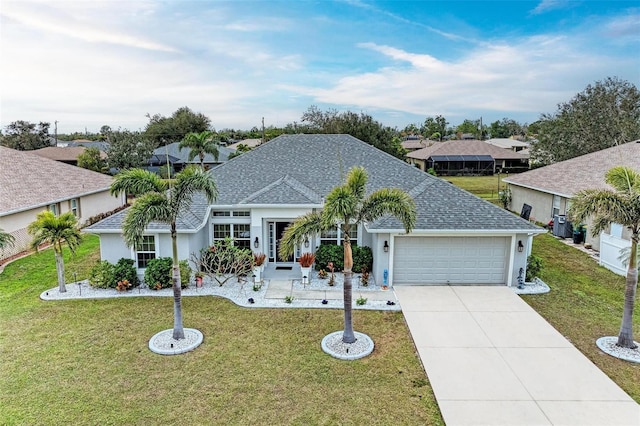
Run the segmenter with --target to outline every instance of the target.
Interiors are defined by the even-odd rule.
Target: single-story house
[[[512,195],[511,208],[519,213],[526,203],[530,208],[530,219],[546,223],[553,219],[555,215],[566,216],[569,208],[571,199],[577,192],[587,189],[611,189],[605,182],[605,173],[613,167],[623,165],[640,171],[640,141],[635,141],[577,157],[508,177],[502,181],[507,183]],[[592,238],[587,222],[586,243],[591,244],[593,248],[600,251],[600,263],[617,273],[626,273],[626,269],[618,259],[620,249],[629,245],[629,232],[618,225],[612,226],[610,230]]]
[[[148,168],[153,171],[157,171],[158,167],[166,166],[168,160],[169,164],[173,167],[173,172],[177,172],[181,170],[188,164],[200,164],[200,159],[197,154],[193,160],[189,161],[190,148],[179,149],[179,142],[175,142],[165,146],[159,147],[154,150],[152,155],[148,161]],[[222,146],[218,146],[219,155],[217,161],[212,154],[205,154],[204,161],[205,168],[213,167],[227,161],[229,157],[235,150]]]
[[[186,259],[217,240],[232,237],[237,245],[266,254],[268,262],[280,266],[291,266],[303,252],[313,251],[322,244],[341,244],[341,233],[339,229],[311,237],[309,246],[298,247],[294,259],[278,259],[279,242],[286,227],[296,218],[311,211],[322,209],[325,197],[336,186],[342,184],[347,171],[354,166],[364,166],[369,176],[367,192],[387,187],[399,188],[408,192],[416,202],[417,218],[415,229],[407,235],[398,219],[388,217],[358,226],[352,234],[353,244],[371,247],[374,259],[373,275],[381,283],[386,275],[388,284],[474,284],[517,285],[518,276],[525,272],[527,255],[534,235],[545,231],[532,223],[460,189],[441,179],[422,172],[414,167],[349,135],[300,134],[280,136],[246,153],[210,170],[216,180],[219,192],[216,203],[209,205],[201,198],[196,199],[189,212],[178,220],[178,242],[179,258]],[[126,213],[126,209],[86,229],[101,236],[101,258],[113,262],[123,257],[134,259],[141,274],[149,258],[170,256],[172,248],[168,226],[158,223],[150,224],[144,237],[144,243],[134,249],[127,247],[122,238],[122,221]]]
[[[500,148],[481,140],[453,140],[442,142],[438,142],[424,148],[406,154],[407,161],[424,171],[433,168],[438,175],[491,175],[498,171],[507,171],[514,172],[528,170],[528,156],[508,149]]]
[[[59,147],[47,147],[31,151],[33,153],[42,157],[61,162],[72,165],[77,166],[79,156],[84,153],[87,148],[82,146],[70,147],[72,146],[63,147]],[[106,153],[100,152],[101,158],[106,159],[107,157]]]
[[[413,135],[405,137],[403,141],[402,139],[401,145],[405,150],[409,152],[418,150],[427,147],[437,142],[421,137],[418,137]]]
[[[48,208],[57,214],[71,211],[77,216],[80,224],[86,223],[90,217],[113,210],[125,204],[124,198],[111,196],[109,191],[113,177],[42,157],[29,151],[19,151],[0,146],[0,227],[15,237],[15,247],[0,251],[0,259],[7,258],[28,248],[32,239],[25,228],[35,220],[38,213]]]

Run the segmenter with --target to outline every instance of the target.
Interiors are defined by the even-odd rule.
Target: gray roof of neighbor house
[[[497,160],[510,159],[529,159],[528,155],[526,155],[492,145],[483,141],[475,140],[450,140],[452,141],[439,142],[427,147],[408,153],[407,157],[421,160],[425,160],[433,156],[467,156],[471,155],[475,156],[488,155]]]
[[[408,191],[414,198],[418,209],[416,230],[484,230],[523,231],[536,232],[540,228],[439,178],[430,175],[368,144],[348,135],[301,134],[297,135],[282,135],[256,148],[210,170],[217,183],[219,194],[215,204],[222,207],[243,208],[259,205],[263,206],[284,207],[295,205],[320,208],[324,198],[334,187],[343,183],[346,174],[353,166],[363,166],[367,170],[369,178],[367,186],[368,193],[387,187],[398,188]],[[123,211],[88,228],[96,232],[112,232],[119,229]],[[392,217],[386,217],[368,225],[369,230],[402,230],[401,222]],[[206,222],[206,202],[200,197],[194,200],[192,213],[200,218],[201,226]],[[181,230],[194,230],[190,220],[178,225]]]
[[[178,159],[178,163],[185,163],[199,164],[200,162],[198,155],[191,161],[188,160],[190,149],[188,148],[179,149],[179,142],[175,142],[164,146],[157,148],[152,153],[161,157],[167,155]],[[219,155],[217,160],[210,154],[205,154],[204,161],[205,164],[215,164],[227,161],[230,154],[231,154],[235,151],[223,146],[218,146]]]
[[[99,149],[100,151],[105,152],[109,151],[110,146],[109,142],[105,141],[93,141],[82,139],[77,139],[79,140],[74,140],[67,143],[67,147],[77,147],[82,146],[86,148],[94,147]]]
[[[576,193],[585,189],[611,189],[605,182],[605,175],[607,171],[616,166],[627,166],[640,171],[640,140],[638,140],[581,156],[511,176],[503,180],[507,183],[570,198]]]
[[[27,151],[19,151],[4,147],[0,147],[0,217],[22,211],[85,195],[108,190],[112,181],[112,177],[74,166],[42,157]]]

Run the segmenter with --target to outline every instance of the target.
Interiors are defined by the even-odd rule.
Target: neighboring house
[[[432,141],[428,139],[413,137],[407,137],[401,142],[401,146],[407,151],[410,152],[418,150],[426,147],[436,143],[436,141]]]
[[[189,159],[190,148],[179,149],[179,142],[175,142],[161,147],[154,150],[152,156],[148,161],[149,166],[148,169],[152,171],[157,172],[159,168],[167,165],[167,159],[169,163],[173,168],[172,173],[180,171],[188,164],[200,164],[200,159],[197,154],[190,162]],[[219,155],[217,161],[212,154],[205,154],[204,161],[205,168],[210,168],[218,165],[228,160],[229,155],[235,150],[222,146],[218,146]]]
[[[0,251],[0,260],[29,248],[31,237],[26,230],[28,224],[34,221],[38,213],[48,208],[57,214],[72,211],[78,218],[80,224],[84,223],[91,217],[118,208],[124,204],[124,200],[111,196],[109,191],[112,180],[109,176],[41,157],[29,151],[19,151],[0,146],[0,227],[15,237],[15,248]]]
[[[511,208],[520,213],[524,204],[531,206],[530,219],[545,223],[553,219],[555,215],[566,215],[570,205],[570,200],[577,192],[587,189],[600,189],[611,188],[604,182],[606,172],[615,166],[624,165],[640,171],[640,140],[613,147],[508,177],[503,180],[511,190],[512,197]],[[593,248],[600,251],[600,263],[619,273],[625,273],[626,270],[618,259],[619,249],[629,245],[629,234],[620,226],[613,225],[610,230],[596,237],[592,237],[587,223],[586,243],[591,244]],[[614,245],[618,248],[609,248]]]
[[[491,175],[498,171],[504,171],[515,172],[528,170],[528,155],[517,153],[507,149],[500,148],[483,141],[475,140],[454,140],[450,141],[440,142],[406,154],[407,161],[424,171],[433,168],[438,175]]]
[[[74,147],[68,146],[66,147],[47,147],[31,151],[29,151],[42,157],[68,164],[77,166],[78,158],[87,148],[80,146]],[[103,152],[100,153],[101,158],[106,159],[107,155]]]
[[[92,141],[83,139],[79,139],[68,142],[67,146],[72,147],[83,147],[88,148],[93,147],[98,148],[101,152],[105,153],[109,150],[110,144],[106,141]]]
[[[313,251],[321,244],[340,244],[342,235],[338,229],[311,237],[308,245],[297,247],[295,257],[284,261],[277,257],[279,242],[286,227],[299,216],[323,208],[324,198],[337,185],[341,185],[348,170],[356,165],[365,167],[369,176],[367,191],[396,186],[409,192],[417,205],[417,221],[414,231],[406,236],[399,220],[389,217],[353,229],[352,243],[372,248],[374,259],[373,273],[378,282],[395,285],[408,284],[478,284],[515,285],[519,274],[524,271],[533,236],[545,230],[509,212],[464,191],[441,179],[425,173],[349,135],[281,135],[280,136],[211,170],[220,192],[214,205],[207,204],[202,196],[196,198],[189,212],[181,216],[177,222],[179,257],[184,260],[218,240],[232,236],[238,246],[265,253],[269,263],[292,266],[302,252]],[[102,259],[114,262],[123,257],[135,259],[140,274],[150,258],[171,256],[171,240],[168,226],[155,222],[148,226],[143,243],[133,250],[124,245],[121,226],[126,210],[88,227],[88,231],[100,235]]]
[[[485,141],[485,142],[492,145],[496,146],[500,148],[511,150],[511,151],[524,153],[523,150],[529,149],[529,143],[514,139],[508,138],[493,138]]]

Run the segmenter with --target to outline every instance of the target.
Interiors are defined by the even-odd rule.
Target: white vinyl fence
[[[602,232],[600,236],[600,264],[610,270],[620,275],[626,275],[627,269],[619,258],[621,255],[621,250],[630,247],[631,243],[630,241]]]

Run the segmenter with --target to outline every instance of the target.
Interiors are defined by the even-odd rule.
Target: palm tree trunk
[[[200,152],[199,154],[201,169],[204,170],[205,170],[204,165],[204,152]]]
[[[59,287],[59,292],[62,293],[66,292],[65,280],[64,276],[65,272],[64,271],[64,261],[61,246],[59,249],[58,246],[54,241],[54,251],[56,264],[57,276]]]
[[[181,300],[181,283],[179,267],[176,225],[174,221],[171,224],[172,252],[173,261],[172,274],[172,284],[174,296],[174,318],[173,339],[179,340],[185,338],[184,333],[182,317]]]
[[[344,322],[343,343],[354,343],[356,340],[354,333],[352,321],[352,270],[353,262],[351,245],[347,236],[343,242],[344,250],[344,267],[343,271],[344,277],[343,293],[344,307]]]
[[[625,298],[622,322],[618,338],[617,345],[622,347],[634,349],[637,348],[633,338],[633,322],[632,324],[635,298],[638,280],[637,254],[638,244],[638,235],[634,234],[631,240],[631,250],[626,279]]]

